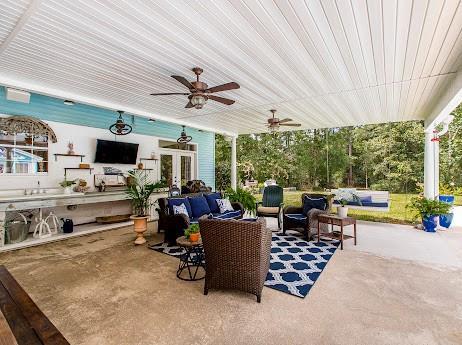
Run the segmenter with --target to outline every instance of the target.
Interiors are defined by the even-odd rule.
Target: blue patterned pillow
[[[192,216],[192,213],[191,206],[188,200],[188,198],[169,198],[168,200],[169,214],[173,215],[174,213],[173,207],[174,205],[179,206],[182,204],[184,204],[187,210],[188,215],[191,219]]]
[[[229,211],[234,211],[234,210],[229,199],[217,199],[216,201],[218,205],[221,214],[222,214]]]
[[[173,205],[173,212],[175,215],[179,214],[183,214],[189,217],[189,215],[186,207],[184,203],[180,204],[182,205],[176,206],[178,205]]]

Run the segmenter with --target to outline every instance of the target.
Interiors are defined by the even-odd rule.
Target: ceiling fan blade
[[[235,103],[235,102],[236,101],[225,98],[212,95],[207,95],[207,98],[227,105],[231,105]]]
[[[186,108],[191,108],[195,106],[191,103],[191,102],[190,100],[185,107]]]
[[[208,93],[213,93],[221,91],[225,91],[229,90],[238,89],[240,88],[240,85],[234,82],[230,82],[230,83],[223,84],[221,85],[206,89],[205,92]]]
[[[181,83],[189,89],[194,89],[193,85],[185,78],[181,76],[172,75],[171,77],[175,79],[176,80]]]
[[[279,121],[280,124],[288,122],[293,121],[293,120],[289,118],[286,118]]]
[[[189,93],[152,93],[149,95],[154,96],[169,95],[189,95]]]
[[[300,127],[301,125],[302,124],[292,123],[286,123],[282,124],[280,123],[281,126],[287,126]]]

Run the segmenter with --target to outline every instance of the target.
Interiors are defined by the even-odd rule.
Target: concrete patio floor
[[[262,304],[257,304],[253,296],[239,292],[223,291],[211,291],[207,297],[202,295],[203,282],[184,282],[176,278],[177,259],[132,244],[133,236],[128,227],[0,255],[0,263],[5,264],[26,290],[72,344],[299,344],[462,344],[462,226],[434,234],[425,233],[408,226],[361,222],[358,227],[359,239],[358,246],[354,247],[351,240],[346,242],[344,251],[337,251],[306,298],[302,299],[267,288],[263,290]],[[149,235],[149,242],[159,242],[161,238],[158,234]],[[268,219],[270,226],[274,226],[273,219]]]

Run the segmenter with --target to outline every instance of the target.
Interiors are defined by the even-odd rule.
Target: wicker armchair
[[[164,243],[168,243],[170,245],[176,245],[176,239],[179,237],[184,235],[184,231],[190,226],[191,221],[188,216],[181,214],[170,214],[168,203],[168,198],[158,198],[158,206],[157,210],[159,215],[158,226],[158,233],[162,230],[164,231]],[[231,204],[234,210],[241,210],[241,215],[245,212],[242,204],[237,202],[232,202]],[[202,195],[204,193],[195,193],[193,194],[188,194],[188,196]],[[184,197],[183,195],[179,197]]]
[[[306,240],[310,239],[317,229],[317,218],[318,214],[323,213],[328,213],[331,211],[333,199],[333,195],[320,194],[312,193],[303,193],[301,196],[302,206],[304,197],[307,196],[311,198],[315,198],[326,197],[328,202],[328,206],[326,210],[312,209],[309,211],[307,215],[303,215],[303,206],[298,207],[294,206],[288,206],[283,209],[283,233],[285,234],[286,230],[295,230],[301,232]],[[328,231],[326,224],[321,224],[322,228],[321,227],[322,231]]]
[[[199,219],[200,230],[206,259],[206,272],[204,290],[204,295],[208,294],[209,289],[235,289],[255,294],[260,304],[263,286],[269,269],[272,232],[266,228],[266,222],[263,217],[255,221],[231,221],[211,219]]]

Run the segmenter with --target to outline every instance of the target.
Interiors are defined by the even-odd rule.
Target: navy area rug
[[[272,235],[272,244],[270,262],[270,268],[266,279],[265,286],[274,289],[302,298],[306,297],[312,287],[333,255],[338,246],[339,242],[335,241],[324,240],[320,242],[312,241],[310,242],[303,240],[301,234],[295,231],[287,231],[285,235],[278,233]],[[176,246],[168,246],[164,243],[149,246],[150,249],[172,256],[177,257],[183,253],[183,248]]]

